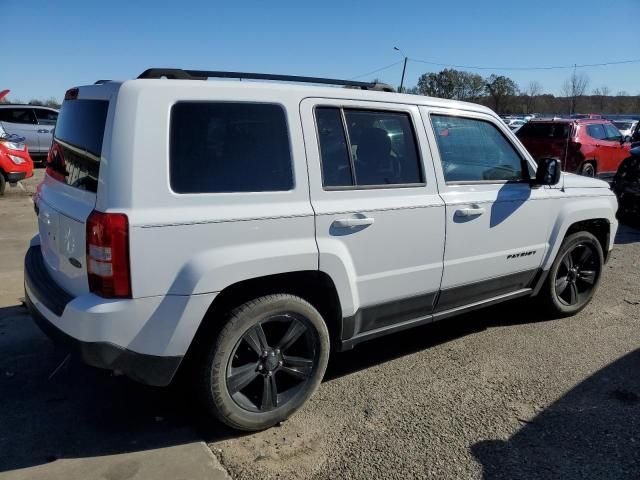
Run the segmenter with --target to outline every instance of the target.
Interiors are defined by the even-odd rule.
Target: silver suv
[[[34,159],[38,159],[42,157],[46,157],[52,142],[53,131],[58,117],[58,111],[52,108],[41,106],[10,104],[5,105],[0,105],[0,125],[8,134],[15,134],[25,138],[29,152]]]

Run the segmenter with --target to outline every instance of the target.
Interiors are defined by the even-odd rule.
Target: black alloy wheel
[[[599,278],[601,266],[598,260],[598,254],[593,244],[584,242],[576,245],[565,253],[556,272],[555,285],[555,293],[560,302],[567,306],[576,307],[587,301],[591,298],[597,279]]]
[[[237,405],[248,411],[264,413],[276,409],[305,389],[312,376],[316,354],[317,334],[304,317],[292,312],[287,312],[274,315],[261,321],[249,329],[236,344],[226,370],[226,379],[228,392]]]

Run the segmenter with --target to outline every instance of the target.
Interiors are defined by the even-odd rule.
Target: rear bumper
[[[34,304],[26,289],[25,291],[25,301],[31,315],[38,326],[54,343],[62,346],[70,352],[77,355],[87,364],[99,368],[122,371],[126,376],[144,384],[156,386],[165,386],[170,383],[181,362],[182,357],[165,357],[142,354],[105,342],[85,342],[77,339],[67,334],[58,328],[43,315]]]
[[[164,386],[170,383],[178,368],[213,297],[206,296],[182,297],[153,297],[137,299],[104,299],[90,293],[76,297],[70,295],[58,286],[48,273],[39,244],[30,247],[25,258],[25,300],[28,308],[38,326],[53,340],[79,355],[88,364],[96,367],[121,371],[130,378],[149,385]]]

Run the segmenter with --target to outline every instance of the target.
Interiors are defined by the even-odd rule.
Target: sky
[[[153,1],[1,0],[4,61],[0,67],[0,89],[12,89],[8,99],[25,101],[54,97],[60,100],[68,88],[102,79],[132,79],[149,67],[166,67],[274,73],[365,80],[377,78],[396,87],[400,82],[403,55],[392,48],[397,45],[409,59],[404,86],[414,86],[422,73],[440,70],[445,67],[414,61],[419,60],[446,64],[493,67],[485,70],[466,69],[487,76],[493,73],[511,77],[523,90],[532,79],[540,82],[545,92],[560,94],[562,84],[571,73],[571,69],[511,71],[501,67],[557,66],[635,60],[639,60],[637,22],[640,17],[640,0],[501,0],[485,1],[471,0],[335,1],[243,0],[239,1],[193,0]],[[590,89],[606,85],[613,94],[622,91],[640,95],[640,61],[631,64],[577,69],[590,77]],[[371,71],[396,63],[392,67],[367,75]]]

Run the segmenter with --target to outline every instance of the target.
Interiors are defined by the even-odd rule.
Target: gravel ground
[[[151,389],[71,360],[61,364],[67,353],[56,350],[35,327],[22,307],[22,257],[37,226],[28,194],[13,188],[0,201],[0,372],[0,474],[68,458],[78,459],[161,448],[204,439],[235,479],[305,479],[450,478],[525,479],[640,478],[640,232],[623,228],[594,302],[578,316],[562,320],[546,320],[527,302],[507,304],[380,339],[332,357],[326,380],[306,406],[283,425],[264,432],[243,436],[206,423],[194,409],[184,389]],[[31,192],[36,180],[25,182],[26,190]]]

